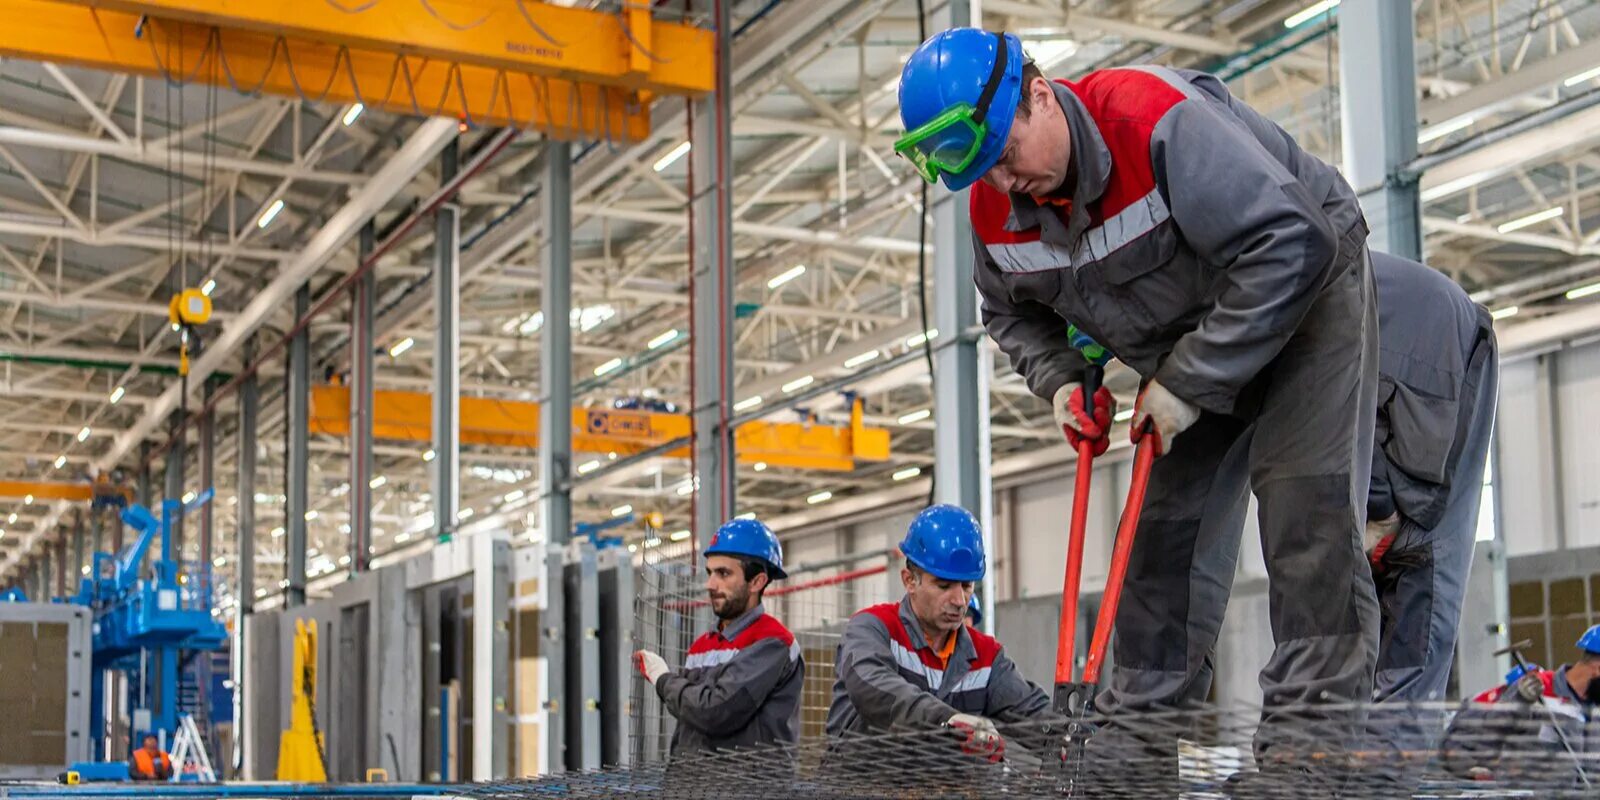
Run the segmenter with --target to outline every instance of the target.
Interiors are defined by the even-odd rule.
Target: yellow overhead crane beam
[[[697,94],[712,87],[713,38],[692,26],[651,21],[647,10],[629,9],[623,16],[514,0],[495,0],[490,16],[480,4],[474,18],[456,3],[432,17],[442,0],[388,0],[350,7],[327,0],[274,2],[175,0],[115,3],[130,8],[155,8],[149,13],[94,6],[89,0],[0,0],[0,55],[65,64],[340,104],[356,103],[399,114],[455,117],[471,124],[536,129],[554,137],[641,141],[649,132],[648,102],[658,93]],[[288,22],[315,5],[344,18],[339,37],[304,38]],[[228,26],[163,17],[164,7],[211,7],[207,20],[221,21],[221,9],[234,14]],[[562,46],[554,46],[522,20],[523,13]],[[430,25],[436,35],[400,40]],[[359,40],[364,44],[387,41],[386,50],[350,44]],[[514,29],[505,17],[509,8],[519,15]],[[268,15],[280,16],[277,27],[267,24]],[[464,32],[458,18],[474,24]],[[385,21],[384,10],[401,20]]]
[[[649,3],[629,3],[618,13],[564,7],[534,0],[371,0],[345,3],[326,0],[58,0],[68,4],[391,53],[402,53],[547,77],[647,91],[656,94],[697,95],[714,89],[714,37],[711,31],[687,24],[654,21]]]
[[[735,448],[738,462],[832,471],[852,471],[857,461],[882,462],[890,457],[890,432],[863,426],[859,398],[852,409],[852,425],[845,427],[797,423],[747,422],[735,430]],[[573,448],[575,452],[635,454],[691,435],[691,420],[687,415],[611,409],[573,409]],[[539,441],[539,403],[462,397],[460,442],[536,449]],[[377,391],[374,396],[374,437],[381,439],[426,442],[431,440],[432,399],[428,393]],[[309,428],[311,432],[345,437],[350,434],[349,387],[319,386],[312,389]],[[663,453],[667,457],[689,457],[688,445]]]

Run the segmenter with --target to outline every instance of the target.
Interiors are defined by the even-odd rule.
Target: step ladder
[[[194,780],[203,783],[215,783],[217,779],[203,739],[192,715],[186,714],[180,717],[178,733],[175,737],[171,754],[173,781],[182,781],[187,773],[194,775]]]

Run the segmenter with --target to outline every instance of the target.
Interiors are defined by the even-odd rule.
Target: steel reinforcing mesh
[[[962,737],[952,729],[901,731],[836,740],[808,738],[795,747],[769,747],[691,756],[620,769],[471,785],[463,795],[490,798],[579,798],[632,796],[686,800],[697,798],[881,798],[895,800],[1019,797],[1152,798],[1382,798],[1597,797],[1600,755],[1585,752],[1600,738],[1600,729],[1542,704],[1505,703],[1467,717],[1442,736],[1456,705],[1326,705],[1271,710],[1200,707],[1177,711],[1090,716],[1079,730],[1063,720],[1037,720],[1000,726],[1006,740],[1005,758],[997,764],[961,752]],[[1249,749],[1213,743],[1254,739],[1262,754],[1257,762]],[[1558,727],[1573,749],[1569,753],[1554,732]]]

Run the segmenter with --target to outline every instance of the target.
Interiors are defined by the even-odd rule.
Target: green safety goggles
[[[924,180],[931,184],[936,183],[941,174],[959,174],[972,164],[983,146],[987,132],[987,124],[980,120],[973,106],[961,102],[951,107],[914,130],[908,132],[894,143],[895,152],[907,160]]]

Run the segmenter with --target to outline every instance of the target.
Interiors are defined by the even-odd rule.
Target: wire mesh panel
[[[1284,799],[1293,798],[1555,798],[1600,796],[1591,785],[1600,757],[1586,750],[1598,746],[1586,722],[1536,702],[1480,706],[1443,736],[1451,708],[1335,705],[1271,709],[1271,737],[1264,737],[1262,709],[1202,707],[1191,710],[1089,717],[1077,728],[1060,719],[1000,725],[1006,742],[1003,759],[993,760],[964,753],[962,732],[950,729],[904,731],[832,740],[808,738],[795,747],[765,747],[692,756],[622,769],[462,787],[462,796],[512,799],[550,797],[577,798],[631,796],[685,800],[696,798],[881,798],[894,800],[1015,797]],[[1384,730],[1392,714],[1438,721],[1422,749],[1395,748]],[[1197,736],[1197,730],[1216,731],[1222,741],[1271,739],[1255,767],[1239,748]]]
[[[801,704],[801,741],[821,740],[833,687],[835,652],[846,623],[855,612],[869,605],[899,599],[900,592],[889,585],[889,554],[862,556],[794,570],[787,579],[767,590],[763,602],[766,611],[785,624],[797,638],[805,665]],[[676,554],[652,549],[638,561],[635,631],[635,647],[659,653],[673,669],[681,667],[693,640],[717,624],[706,597],[701,566],[691,565],[688,553]],[[649,685],[641,678],[636,678],[632,694],[633,756],[640,763],[666,761],[674,723]]]

